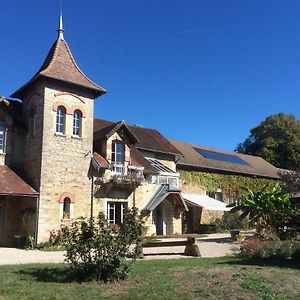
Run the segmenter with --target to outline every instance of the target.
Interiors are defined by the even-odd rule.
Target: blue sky
[[[221,149],[232,150],[249,135],[249,130],[269,115],[280,112],[293,113],[300,119],[300,1],[296,0],[121,0],[64,0],[64,15],[65,37],[79,66],[93,80],[109,91],[95,102],[95,116],[116,121],[124,119],[128,123],[159,129],[167,138],[195,143]],[[39,68],[56,37],[59,8],[59,0],[13,0],[0,2],[1,15],[0,24],[1,31],[0,64],[1,70],[0,95],[8,96],[28,80]]]

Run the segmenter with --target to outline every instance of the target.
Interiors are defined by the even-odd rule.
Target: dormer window
[[[66,111],[64,107],[63,106],[59,106],[57,109],[56,116],[56,133],[66,134],[65,133],[65,121]]]
[[[124,143],[119,141],[113,141],[112,144],[112,170],[117,173],[123,173],[124,165],[124,159],[125,155],[124,154],[125,150]]]
[[[5,139],[5,127],[3,122],[1,120],[0,123],[0,153],[4,153]]]
[[[77,110],[76,109],[73,115],[73,135],[76,136],[80,137],[82,132],[82,115],[81,111]]]

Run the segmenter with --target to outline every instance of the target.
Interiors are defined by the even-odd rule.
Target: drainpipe
[[[35,243],[37,246],[38,236],[38,228],[39,214],[40,202],[40,198],[38,195],[36,198],[36,216],[35,231]]]
[[[93,216],[93,211],[94,195],[94,176],[92,173],[92,176],[91,181],[92,179],[91,188],[91,208],[90,215],[91,213],[90,217],[92,220]]]

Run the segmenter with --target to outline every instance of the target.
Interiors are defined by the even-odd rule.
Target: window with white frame
[[[178,179],[179,181],[178,177],[175,177],[163,175],[159,175],[158,178],[158,183],[159,185],[164,184],[168,184],[172,187],[178,187]]]
[[[56,133],[66,134],[65,133],[65,121],[66,111],[64,107],[63,106],[59,106],[57,109],[56,116]]]
[[[123,173],[124,169],[125,147],[124,143],[120,141],[113,141],[112,144],[112,170],[117,173]]]
[[[81,111],[77,110],[76,109],[73,115],[73,135],[76,136],[80,137],[82,132],[82,115]]]
[[[120,202],[112,201],[108,201],[107,204],[107,220],[109,224],[114,224],[118,225],[122,224],[126,211],[128,207],[128,203],[126,202]]]
[[[5,143],[5,127],[3,122],[1,120],[0,123],[0,153],[4,153]]]
[[[154,183],[160,185],[164,184],[168,184],[172,187],[174,187],[178,188],[179,186],[179,174],[172,170],[168,167],[163,164],[158,160],[153,158],[146,158],[150,163],[159,173],[159,175],[152,178],[152,183]]]

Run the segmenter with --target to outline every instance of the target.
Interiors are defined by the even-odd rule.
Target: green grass
[[[56,265],[52,264],[42,265],[0,266],[0,300],[5,299],[70,299],[74,300],[81,299],[87,300],[92,299],[165,299],[256,299],[275,300],[300,299],[300,287],[299,283],[300,273],[300,266],[291,261],[282,262],[274,261],[254,261],[248,262],[232,257],[213,259],[196,258],[169,260],[140,261],[135,264],[129,277],[124,281],[108,284],[93,282],[78,283],[73,279],[65,265]]]

